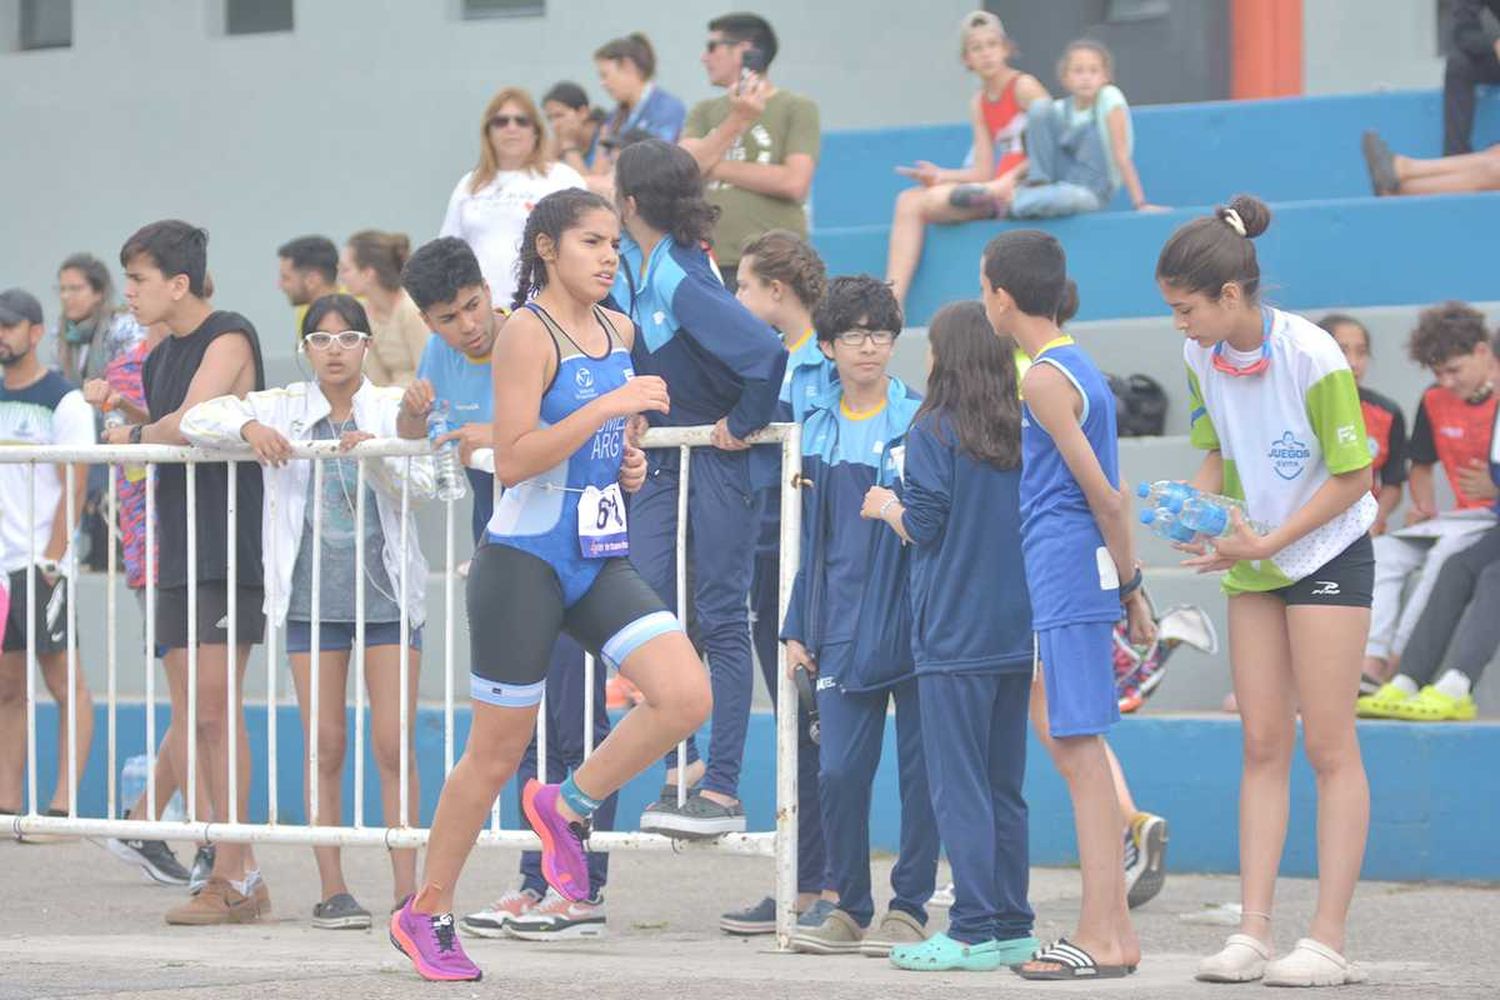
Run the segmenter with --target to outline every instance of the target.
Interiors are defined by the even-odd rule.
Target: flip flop
[[[1382,138],[1373,130],[1368,130],[1363,133],[1361,146],[1374,193],[1378,197],[1395,195],[1399,193],[1400,183],[1395,170],[1393,154]]]
[[[1136,966],[1118,965],[1099,965],[1091,955],[1061,938],[1057,943],[1038,952],[1024,964],[1014,966],[1013,971],[1022,978],[1033,981],[1059,981],[1109,979],[1123,978],[1135,972]],[[1056,968],[1042,970],[1026,968],[1032,964],[1049,964]]]
[[[1266,965],[1263,982],[1267,986],[1300,987],[1314,987],[1337,986],[1363,982],[1367,977],[1363,971],[1355,967],[1336,951],[1310,938],[1299,939],[1293,950],[1285,956]]]

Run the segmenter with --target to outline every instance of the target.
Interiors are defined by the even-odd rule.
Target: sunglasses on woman
[[[505,128],[513,125],[522,128],[530,128],[533,120],[527,115],[496,114],[489,119],[488,124],[490,128]]]

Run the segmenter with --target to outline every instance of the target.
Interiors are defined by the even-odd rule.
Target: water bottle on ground
[[[1181,523],[1177,515],[1162,506],[1143,510],[1139,516],[1140,522],[1149,527],[1153,533],[1169,542],[1180,543],[1192,543],[1198,535],[1192,529]]]
[[[1177,514],[1178,522],[1199,534],[1211,537],[1221,537],[1231,534],[1234,529],[1231,511],[1238,510],[1247,525],[1259,536],[1269,533],[1269,526],[1249,519],[1245,514],[1244,505],[1239,501],[1210,494],[1200,494],[1183,502]]]
[[[1169,506],[1174,502],[1179,503],[1200,492],[1188,483],[1170,480],[1161,480],[1149,484],[1144,482],[1137,485],[1136,496],[1145,502],[1143,506],[1150,508]]]
[[[435,402],[427,417],[428,437],[435,444],[434,467],[436,494],[438,500],[448,501],[461,499],[466,493],[466,478],[460,467],[457,441],[450,440],[438,446],[437,439],[452,430],[449,418],[449,403],[444,399]]]

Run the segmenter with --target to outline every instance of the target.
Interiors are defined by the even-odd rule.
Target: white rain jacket
[[[240,431],[252,420],[279,431],[292,443],[310,442],[315,424],[331,414],[331,406],[315,382],[300,382],[281,388],[252,392],[243,399],[230,395],[208,400],[191,408],[182,418],[179,429],[192,444],[207,447],[244,444]],[[267,578],[264,613],[279,625],[285,621],[289,608],[293,571],[305,533],[305,513],[311,462],[295,459],[278,468],[262,467],[268,496],[274,484],[277,500],[274,515],[270,502],[263,504],[262,522]],[[373,489],[385,541],[381,555],[390,582],[400,588],[401,484],[408,459],[399,457],[366,460],[367,482]],[[353,414],[358,428],[379,438],[397,438],[397,422],[404,390],[399,387],[377,387],[366,378],[353,397]],[[416,519],[409,509],[407,520],[407,618],[414,629],[425,622],[425,588],[428,566],[419,546]],[[412,504],[433,496],[433,469],[430,457],[412,458],[408,497]],[[268,579],[273,564],[278,579]]]

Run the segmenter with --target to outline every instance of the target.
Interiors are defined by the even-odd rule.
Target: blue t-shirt
[[[468,423],[488,423],[493,421],[493,390],[489,358],[478,360],[452,348],[436,334],[431,334],[419,364],[418,377],[432,382],[437,399],[449,401],[451,408],[450,419],[455,428]]]

